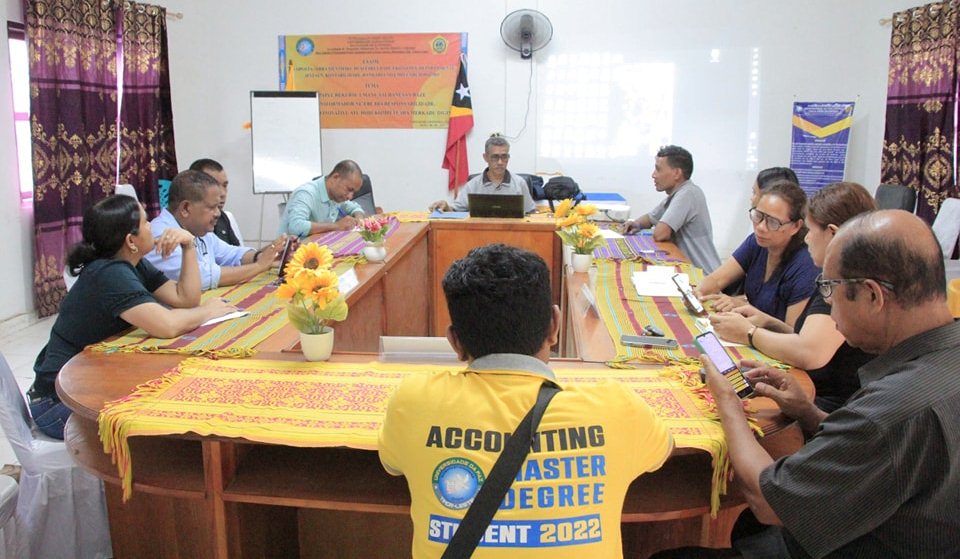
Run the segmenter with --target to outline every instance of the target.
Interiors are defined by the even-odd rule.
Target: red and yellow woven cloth
[[[113,352],[164,353],[217,357],[249,357],[255,354],[255,346],[289,324],[285,304],[274,295],[278,286],[278,272],[274,269],[263,273],[242,284],[205,291],[201,296],[204,301],[212,297],[219,297],[248,314],[244,316],[197,328],[176,338],[154,338],[142,329],[136,328],[118,336],[90,346],[93,351]],[[358,262],[358,257],[346,257],[335,260],[333,269],[340,276]]]
[[[697,325],[697,317],[687,310],[680,297],[657,297],[639,296],[631,281],[632,272],[643,270],[645,265],[641,262],[602,259],[597,261],[596,301],[601,318],[617,350],[617,357],[609,365],[615,367],[624,365],[631,361],[682,365],[699,367],[699,351],[694,344],[694,338],[702,332]],[[621,335],[644,335],[645,326],[655,326],[667,337],[678,341],[677,349],[653,348],[647,349],[625,346],[620,343]],[[735,359],[749,359],[768,363],[773,366],[782,366],[779,362],[750,347],[739,345],[726,348]],[[685,263],[676,263],[677,272],[687,273],[694,285],[703,278],[701,269]]]
[[[114,352],[169,353],[223,357],[247,357],[255,354],[254,347],[288,323],[285,307],[275,296],[277,275],[275,271],[268,271],[247,282],[238,285],[210,290],[202,294],[202,301],[214,297],[220,297],[241,310],[247,311],[249,315],[200,327],[176,338],[154,338],[138,327],[121,335],[90,346],[93,351]]]
[[[105,452],[111,453],[121,475],[124,498],[131,496],[133,475],[128,437],[193,433],[205,436],[235,437],[257,442],[304,447],[343,446],[374,450],[387,399],[406,375],[462,370],[462,366],[437,366],[372,363],[362,364],[342,364],[257,360],[217,360],[189,358],[163,376],[138,387],[130,396],[106,404],[99,414],[99,429]],[[713,458],[712,510],[719,508],[719,495],[725,493],[729,470],[726,443],[711,402],[701,389],[687,387],[680,366],[642,369],[556,369],[560,385],[614,380],[632,387],[670,427],[676,447],[706,450]]]
[[[352,230],[345,231],[332,231],[314,236],[308,241],[329,247],[335,258],[342,258],[355,257],[361,254],[365,242],[358,231]],[[392,216],[387,223],[387,231],[384,238],[389,238],[398,230],[400,222],[395,216]]]

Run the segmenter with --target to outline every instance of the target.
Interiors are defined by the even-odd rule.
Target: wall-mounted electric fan
[[[553,34],[553,28],[549,19],[539,11],[527,9],[522,9],[510,13],[504,19],[501,25],[501,36],[506,45],[520,53],[523,59],[531,58],[534,51],[539,50],[549,43]]]

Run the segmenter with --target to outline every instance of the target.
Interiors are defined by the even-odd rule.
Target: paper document
[[[430,219],[465,219],[469,217],[469,212],[443,212],[439,210],[434,210],[429,216]]]
[[[614,230],[610,229],[600,229],[600,234],[603,238],[608,239],[621,239],[625,237],[618,232]]]
[[[631,279],[638,295],[643,296],[678,297],[682,296],[672,279],[676,272],[675,268],[671,266],[648,266],[645,271],[633,273]]]
[[[360,284],[354,268],[351,268],[338,277],[338,288],[341,293],[345,295]]]
[[[250,312],[239,310],[219,317],[213,318],[201,324],[201,326],[206,326],[229,320],[240,317],[247,316]]]

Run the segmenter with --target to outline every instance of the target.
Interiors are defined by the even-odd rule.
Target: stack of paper
[[[639,296],[681,297],[682,296],[672,278],[677,274],[676,269],[672,266],[647,266],[646,270],[641,272],[633,272],[631,279],[633,284]],[[689,281],[686,274],[680,274],[685,281]]]

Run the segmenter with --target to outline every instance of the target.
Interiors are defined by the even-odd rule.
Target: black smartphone
[[[682,296],[685,306],[695,315],[701,316],[706,314],[705,310],[698,298],[695,296],[687,282],[683,281],[681,274],[675,274],[672,279]]]
[[[282,280],[285,276],[285,267],[295,251],[297,243],[298,244],[296,236],[288,236],[285,241],[283,249],[281,253],[280,263],[278,273],[278,277]]]
[[[622,335],[620,341],[622,345],[636,347],[643,347],[647,346],[658,347],[663,347],[671,349],[674,349],[678,347],[678,343],[675,339],[651,336],[644,336]]]
[[[753,395],[753,389],[733,359],[713,332],[706,332],[695,337],[695,343],[702,353],[708,356],[720,373],[731,382],[739,398],[744,399]]]

